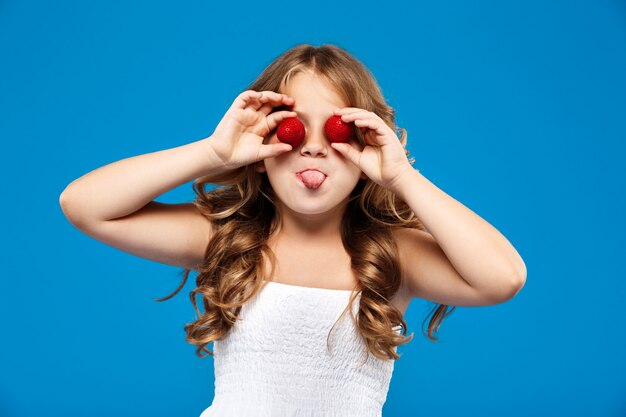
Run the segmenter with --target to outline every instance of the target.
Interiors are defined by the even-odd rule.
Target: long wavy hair
[[[215,354],[205,346],[225,335],[238,319],[242,306],[264,288],[265,268],[263,254],[267,254],[273,275],[277,258],[267,243],[280,221],[275,195],[266,174],[255,172],[254,163],[219,175],[205,176],[195,179],[192,187],[196,195],[194,203],[201,213],[211,221],[213,229],[203,262],[197,269],[196,288],[190,292],[190,299],[199,318],[184,326],[187,341],[197,347],[196,354],[201,357]],[[405,338],[407,328],[402,313],[389,302],[402,285],[397,248],[391,232],[394,227],[426,229],[407,204],[390,191],[368,179],[360,179],[351,193],[341,222],[341,235],[344,247],[351,258],[351,267],[359,282],[341,316],[349,310],[368,351],[380,359],[399,359],[395,346],[411,342],[413,334]],[[311,71],[324,78],[351,107],[362,108],[375,113],[398,134],[402,144],[406,149],[407,131],[394,125],[395,110],[387,104],[374,78],[364,65],[345,50],[330,44],[317,47],[303,43],[288,50],[270,63],[247,89],[258,91],[267,90],[281,92],[292,76],[303,71]],[[427,336],[432,341],[438,340],[433,333],[438,331],[441,321],[455,309],[446,312],[448,305],[435,305]],[[164,301],[174,296],[183,288],[191,270],[184,269],[182,282],[172,294],[156,301]],[[361,296],[356,318],[352,313],[353,303],[360,290]],[[354,130],[359,142],[365,147],[365,141],[359,128]],[[206,192],[206,184],[216,184],[223,187]],[[205,311],[199,311],[196,300],[199,295]],[[401,335],[394,330],[402,328]]]

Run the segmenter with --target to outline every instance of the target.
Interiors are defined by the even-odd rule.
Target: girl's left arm
[[[406,169],[389,188],[405,201],[435,239],[457,271],[474,289],[488,293],[494,289],[510,285],[517,291],[524,285],[526,278],[526,267],[520,255],[507,239],[494,227],[471,210],[436,186],[419,172],[411,167]]]
[[[443,303],[462,302],[468,305],[481,305],[510,298],[522,288],[526,279],[526,267],[518,252],[499,231],[472,211],[437,187],[409,164],[405,151],[396,134],[377,114],[360,108],[348,107],[335,110],[334,114],[339,115],[345,123],[353,122],[363,134],[367,145],[358,148],[348,143],[332,143],[331,146],[367,174],[374,182],[391,190],[407,203],[433,237],[424,237],[423,232],[411,229],[410,243],[403,243],[405,257],[411,286],[414,294],[426,296]]]

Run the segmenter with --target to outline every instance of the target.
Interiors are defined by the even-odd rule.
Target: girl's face
[[[256,172],[267,172],[268,179],[278,199],[293,211],[305,214],[314,214],[326,212],[342,203],[346,202],[351,192],[357,184],[360,178],[367,179],[360,169],[330,146],[330,142],[325,136],[323,127],[335,108],[348,107],[338,95],[319,77],[311,73],[299,73],[291,78],[285,90],[280,92],[292,97],[295,101],[293,108],[305,128],[305,138],[299,146],[276,157],[268,158],[258,162],[256,166]],[[326,174],[326,178],[318,189],[308,189],[295,174],[307,168],[316,168]],[[280,143],[275,130],[265,138],[263,143]],[[360,150],[364,148],[354,136],[347,142]]]

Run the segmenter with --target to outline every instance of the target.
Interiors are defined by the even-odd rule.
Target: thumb
[[[361,152],[348,143],[342,142],[334,142],[330,145],[339,152],[343,156],[349,160],[355,165],[359,168],[359,164]]]
[[[259,151],[259,155],[258,159],[263,160],[269,158],[275,157],[291,150],[292,150],[292,145],[285,143],[277,143],[273,144],[262,144]]]

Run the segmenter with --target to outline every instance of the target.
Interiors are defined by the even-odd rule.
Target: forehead
[[[281,90],[281,92],[294,98],[296,102],[294,108],[296,111],[300,110],[305,113],[309,110],[324,108],[330,108],[331,112],[335,107],[346,107],[347,105],[334,86],[324,78],[316,74],[309,72],[302,72],[294,75],[290,78]]]

